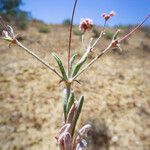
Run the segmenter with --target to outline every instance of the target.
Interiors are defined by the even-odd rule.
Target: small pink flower
[[[110,17],[115,16],[115,12],[113,11],[112,10],[109,14],[103,13],[102,12],[101,17],[103,17],[106,21],[110,19]]]
[[[87,18],[83,19],[82,18],[79,26],[79,29],[83,31],[83,32],[88,31],[90,31],[92,29],[93,25],[93,21],[91,19]]]
[[[105,17],[106,15],[106,13],[102,13],[101,16],[101,17]]]
[[[111,17],[116,15],[117,14],[113,11],[111,11],[109,15],[111,16]]]

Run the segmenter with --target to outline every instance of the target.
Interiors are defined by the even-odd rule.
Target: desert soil
[[[139,31],[129,40],[122,44],[123,52],[115,51],[110,52],[99,60],[87,71],[78,78],[81,84],[74,83],[73,87],[77,98],[83,94],[85,97],[85,101],[78,125],[80,127],[87,123],[91,123],[92,127],[92,131],[88,138],[89,150],[150,150],[150,42],[150,38],[146,36],[145,32]],[[9,50],[8,45],[9,44],[1,39],[0,42],[0,150],[58,150],[57,143],[55,138],[61,125],[62,115],[62,102],[61,97],[64,86],[63,84],[59,84],[58,78],[51,72],[21,49],[14,45],[13,44]],[[39,25],[32,23],[27,31],[19,31],[25,39],[21,42],[33,51],[38,55],[54,66],[58,67],[51,54],[53,52],[57,52],[65,64],[66,64],[68,33],[68,27],[49,25],[50,33],[39,33],[38,29]],[[79,53],[78,60],[84,51],[80,41],[80,37],[74,34],[72,46],[73,51]],[[88,57],[90,62],[99,51],[110,42],[104,38],[103,38],[96,47],[94,52]]]

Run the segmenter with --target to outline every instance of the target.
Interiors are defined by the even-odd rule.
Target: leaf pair
[[[86,52],[80,60],[76,63],[74,67],[73,66],[74,60],[75,62],[75,56],[76,58],[77,54],[74,54],[71,58],[69,63],[70,63],[69,67],[70,66],[71,77],[72,77],[76,76],[80,69],[87,59],[87,57],[88,53]],[[59,58],[57,54],[53,53],[53,55],[58,65],[64,80],[68,81],[66,80],[68,80],[67,74],[65,70],[64,66],[61,59]]]

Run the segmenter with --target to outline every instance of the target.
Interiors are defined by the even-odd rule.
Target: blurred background
[[[79,78],[81,85],[77,84],[73,86],[77,98],[81,95],[85,95],[85,102],[78,126],[79,127],[90,122],[93,128],[88,138],[89,150],[149,150],[150,148],[150,61],[150,18],[144,26],[128,39],[124,40],[121,46],[123,50],[121,53],[117,48],[111,51],[96,63],[86,72]],[[0,39],[0,150],[58,150],[57,143],[55,138],[61,125],[62,115],[62,102],[61,98],[63,87],[59,82],[58,78],[46,68],[32,57],[15,45],[11,45],[11,49],[7,46],[10,44]],[[19,34],[18,40],[35,53],[49,63],[57,68],[57,65],[50,53],[57,52],[66,66],[66,60],[67,54],[69,29],[71,13],[74,1],[62,0],[51,1],[47,0],[43,1],[39,0],[34,1],[28,0],[0,0],[0,15],[6,24],[12,25],[16,34]],[[96,46],[94,52],[89,55],[89,62],[106,47],[110,42],[114,33],[118,28],[122,30],[119,35],[121,37],[128,33],[150,13],[150,0],[125,0],[127,1],[115,0],[100,1],[94,0],[79,0],[75,15],[73,30],[72,53],[78,53],[78,60],[85,51],[81,42],[81,33],[78,28],[79,23],[81,18],[90,17],[95,23],[93,30],[85,35],[85,42],[89,42],[89,37],[93,37],[94,41],[99,35],[104,21],[100,14],[104,12],[108,13],[112,10],[116,11],[116,16],[111,18],[107,24],[106,33]],[[0,25],[0,32],[2,32],[4,26]]]

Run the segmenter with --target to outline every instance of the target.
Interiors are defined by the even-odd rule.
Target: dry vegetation
[[[85,72],[80,78],[82,86],[78,84],[74,84],[75,89],[75,93],[81,94],[85,95],[85,102],[79,124],[78,125],[80,126],[86,123],[92,123],[93,129],[89,137],[89,150],[150,150],[150,62],[150,39],[147,35],[148,30],[146,31],[139,31],[130,40],[125,42],[122,46],[125,51],[122,53],[116,50],[111,52],[105,56],[94,65],[92,66],[90,71]],[[43,65],[17,47],[12,45],[10,50],[5,42],[0,39],[0,150],[58,150],[56,141],[54,137],[57,133],[61,123],[62,105],[62,101],[59,93],[62,93],[63,85],[58,83],[59,82],[53,74],[43,67]],[[68,39],[68,28],[58,25],[52,25],[46,26],[49,32],[45,34],[39,32],[41,24],[36,22],[31,22],[28,30],[23,32],[21,31],[23,38],[20,38],[24,44],[46,60],[51,64],[56,65],[51,55],[52,52],[58,52],[65,62]],[[75,35],[74,34],[72,48],[74,52],[82,53],[82,47],[79,36]],[[97,45],[97,49],[90,57],[90,59],[109,42],[107,39],[103,38],[101,42]],[[122,35],[126,32],[124,28]]]

